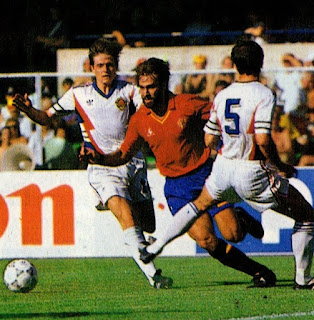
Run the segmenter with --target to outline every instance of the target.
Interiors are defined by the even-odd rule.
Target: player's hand
[[[101,154],[95,150],[87,147],[86,146],[82,146],[80,150],[79,159],[81,161],[83,161],[92,164],[101,164]]]
[[[32,106],[32,104],[28,97],[28,96],[26,93],[23,97],[21,94],[16,94],[14,97],[13,102],[12,104],[18,109],[23,112],[27,113],[27,112]]]
[[[285,177],[288,178],[289,178],[293,177],[297,175],[297,171],[294,166],[285,163],[281,163],[279,168],[278,166],[279,171],[280,169],[280,174]]]

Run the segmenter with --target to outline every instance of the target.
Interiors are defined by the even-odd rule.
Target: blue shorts
[[[185,175],[178,177],[173,178],[167,177],[164,188],[164,193],[170,210],[172,215],[175,215],[183,206],[197,198],[201,192],[205,183],[205,181],[209,175],[212,169],[213,160],[209,159],[207,162],[200,167]],[[224,203],[223,205],[215,206],[208,211],[212,216],[225,209],[229,207],[233,207],[233,205],[229,203]]]

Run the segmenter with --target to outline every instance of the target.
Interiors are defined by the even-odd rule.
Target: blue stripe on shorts
[[[205,164],[191,172],[185,175],[178,177],[173,178],[167,177],[164,188],[164,192],[171,214],[174,215],[185,205],[190,202],[194,200],[198,197],[202,190],[206,179],[209,175],[212,169],[213,160],[209,159]],[[234,205],[227,203],[219,208],[216,206],[214,207],[208,212],[213,216],[224,209]]]

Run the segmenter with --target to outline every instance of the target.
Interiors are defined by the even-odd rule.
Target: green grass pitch
[[[253,257],[253,259],[265,264],[277,274],[278,282],[276,287],[260,289],[247,287],[251,285],[251,277],[223,266],[212,258],[204,257],[180,257],[172,258],[164,257],[156,259],[156,266],[163,269],[163,274],[171,276],[175,282],[171,290],[157,290],[149,286],[145,277],[130,258],[74,259],[29,259],[38,268],[39,280],[37,287],[29,293],[25,294],[11,293],[5,286],[2,280],[0,287],[0,319],[140,319],[151,320],[176,319],[180,320],[227,319],[255,320],[264,319],[314,319],[314,291],[307,290],[297,291],[292,290],[294,274],[294,262],[292,256]],[[4,269],[9,260],[0,260],[0,268]]]

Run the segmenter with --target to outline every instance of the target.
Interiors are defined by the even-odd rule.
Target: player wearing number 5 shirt
[[[224,200],[234,201],[242,199],[261,213],[265,210],[271,208],[295,220],[294,234],[292,236],[292,246],[296,264],[294,289],[313,289],[314,283],[310,273],[311,269],[313,252],[314,214],[312,207],[294,187],[287,180],[279,175],[278,171],[283,172],[289,177],[295,171],[293,167],[281,162],[271,137],[271,127],[274,99],[272,92],[258,82],[264,58],[263,50],[256,42],[241,40],[233,47],[231,56],[237,70],[237,82],[224,89],[216,96],[210,118],[205,127],[205,144],[212,148],[216,148],[222,139],[222,146],[213,166],[212,170],[199,197],[179,210],[173,220],[173,224],[180,223],[184,217],[187,226],[192,223],[200,214],[218,202]],[[169,231],[167,239],[159,239],[153,244],[146,248],[145,260],[150,261],[160,252],[165,244],[179,235],[178,230],[174,230],[172,235]],[[175,221],[177,217],[181,217],[179,221]]]

